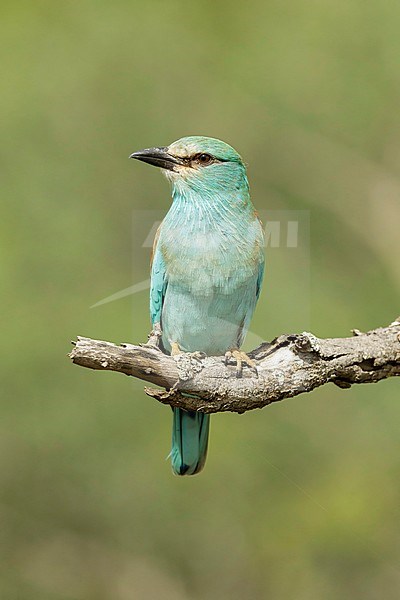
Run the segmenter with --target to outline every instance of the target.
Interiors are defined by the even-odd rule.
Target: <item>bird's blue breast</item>
[[[159,261],[163,263],[165,271],[165,284],[161,315],[162,339],[164,347],[169,351],[171,342],[177,342],[183,351],[201,350],[209,354],[222,354],[231,347],[238,347],[242,342],[256,303],[260,281],[260,269],[263,262],[263,240],[261,226],[255,215],[251,203],[243,202],[233,206],[227,203],[201,203],[201,199],[177,198],[162,224],[156,250]]]

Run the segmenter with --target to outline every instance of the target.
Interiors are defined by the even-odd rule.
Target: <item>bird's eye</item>
[[[194,157],[196,161],[197,162],[202,165],[204,166],[209,164],[213,161],[213,157],[211,155],[204,153],[200,153],[202,154],[199,154]]]

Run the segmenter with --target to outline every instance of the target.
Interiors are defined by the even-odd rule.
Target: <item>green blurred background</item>
[[[165,459],[169,449],[171,411],[144,396],[142,383],[111,373],[98,373],[72,366],[66,355],[76,334],[121,342],[145,340],[149,327],[147,290],[91,309],[97,301],[148,277],[149,248],[144,248],[143,210],[162,216],[170,204],[167,184],[155,169],[127,160],[131,152],[193,134],[218,136],[239,149],[248,164],[254,202],[261,211],[302,211],[310,217],[310,247],[268,249],[267,277],[251,331],[262,339],[309,328],[319,336],[340,336],[390,323],[398,316],[400,284],[399,236],[400,206],[400,4],[392,0],[342,0],[225,2],[45,0],[13,2],[2,0],[1,180],[3,189],[0,256],[3,293],[1,361],[0,504],[0,598],[7,600],[277,599],[281,600],[398,599],[400,587],[400,412],[397,380],[342,391],[332,386],[242,416],[226,414],[213,417],[209,458],[205,471],[196,478],[174,478]]]

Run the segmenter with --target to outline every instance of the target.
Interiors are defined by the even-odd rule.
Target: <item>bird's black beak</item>
[[[161,168],[174,171],[176,166],[185,164],[183,160],[173,156],[168,153],[168,147],[156,147],[135,152],[131,154],[129,158],[133,158]]]

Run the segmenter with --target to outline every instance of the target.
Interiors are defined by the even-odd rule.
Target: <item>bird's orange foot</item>
[[[183,354],[183,352],[180,348],[178,342],[170,342],[171,348],[171,356],[176,356],[180,354]]]
[[[171,351],[171,356],[180,356],[185,355],[192,358],[196,360],[200,360],[200,361],[206,357],[206,353],[199,351],[188,352],[184,351],[180,348],[179,343],[177,342],[170,341]]]
[[[247,354],[243,352],[236,348],[228,350],[225,354],[225,365],[229,364],[230,360],[236,361],[236,377],[241,379],[243,370],[243,365],[246,364],[257,376],[258,374],[256,364]]]

